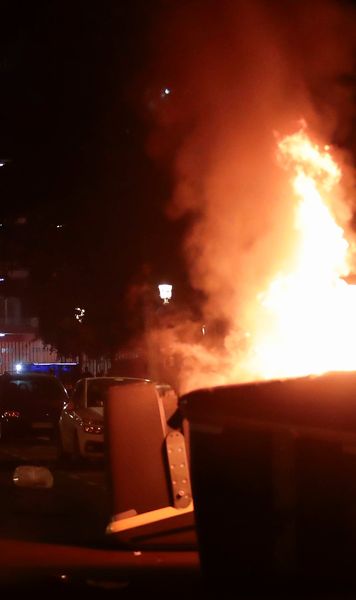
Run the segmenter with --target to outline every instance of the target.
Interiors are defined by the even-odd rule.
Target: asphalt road
[[[106,546],[105,529],[110,517],[108,489],[104,464],[64,465],[58,461],[56,448],[46,436],[19,440],[1,441],[0,446],[0,537],[4,538],[99,547]],[[19,487],[14,484],[13,479],[14,469],[21,465],[45,466],[50,469],[53,476],[53,487],[36,489]]]

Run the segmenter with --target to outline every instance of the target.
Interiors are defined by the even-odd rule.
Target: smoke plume
[[[341,147],[351,143],[355,105],[353,101],[355,70],[355,15],[349,5],[324,1],[218,0],[163,3],[161,19],[154,32],[153,42],[157,50],[152,76],[158,88],[167,85],[171,92],[151,109],[152,130],[148,143],[149,154],[172,169],[175,182],[174,193],[167,207],[169,217],[176,219],[189,215],[192,223],[184,242],[184,252],[192,286],[203,292],[206,300],[202,309],[208,335],[192,339],[189,324],[165,329],[165,345],[179,358],[180,392],[203,386],[252,379],[254,374],[245,370],[245,359],[251,333],[256,325],[256,299],[275,273],[282,270],[293,246],[295,234],[293,226],[293,205],[289,200],[291,192],[286,174],[276,160],[276,139],[297,129],[304,122],[316,143],[331,144],[337,147],[347,175],[352,170]],[[226,325],[219,344],[209,338],[209,324],[218,320]],[[351,175],[345,186],[345,201],[350,207],[341,214],[345,226],[352,216],[352,198],[347,197],[353,184]]]

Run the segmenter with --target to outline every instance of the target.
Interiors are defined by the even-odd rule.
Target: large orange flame
[[[335,371],[356,370],[356,285],[350,285],[352,250],[343,228],[350,220],[351,214],[343,199],[343,179],[341,169],[328,146],[321,147],[311,140],[304,126],[293,134],[277,140],[277,158],[281,169],[285,169],[290,185],[285,201],[294,205],[294,225],[288,250],[280,263],[284,265],[281,271],[273,276],[266,288],[257,295],[251,290],[250,302],[243,306],[244,311],[237,310],[229,332],[224,339],[224,346],[218,349],[213,345],[185,341],[178,328],[157,331],[156,347],[164,348],[165,353],[179,356],[179,372],[177,386],[181,393],[200,387],[266,379],[286,378]]]
[[[322,148],[311,142],[304,128],[278,141],[278,158],[282,167],[291,172],[291,180],[296,200],[295,225],[298,241],[291,271],[278,274],[268,287],[258,298],[262,318],[253,337],[253,358],[250,368],[256,378],[290,377],[313,373],[317,374],[332,370],[356,370],[356,286],[348,284],[344,279],[350,272],[350,248],[343,229],[336,221],[333,214],[332,205],[341,177],[341,171],[332,156],[328,146]]]

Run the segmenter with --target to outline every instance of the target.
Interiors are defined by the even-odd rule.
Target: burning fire
[[[287,377],[321,373],[332,370],[356,370],[356,286],[348,284],[344,278],[350,274],[350,245],[341,226],[335,220],[333,209],[341,176],[341,170],[333,158],[329,146],[321,148],[311,141],[303,127],[301,130],[278,141],[278,159],[282,167],[291,174],[291,183],[296,201],[295,226],[297,237],[297,246],[290,271],[278,274],[268,287],[258,298],[259,312],[258,324],[253,335],[253,357],[248,369],[257,378]]]
[[[183,393],[201,387],[267,379],[286,378],[335,371],[356,370],[356,285],[349,284],[353,249],[341,224],[346,225],[351,215],[342,198],[342,173],[329,146],[320,147],[312,141],[303,127],[293,134],[277,140],[277,157],[280,167],[286,170],[288,182],[290,175],[290,193],[285,201],[294,202],[293,238],[292,251],[283,258],[284,269],[275,275],[264,291],[251,297],[247,314],[242,313],[241,324],[238,314],[224,340],[223,347],[209,346],[209,326],[205,337],[207,344],[185,340],[186,328],[175,328],[157,332],[159,340],[158,346],[165,348],[165,353],[179,356],[179,392]]]

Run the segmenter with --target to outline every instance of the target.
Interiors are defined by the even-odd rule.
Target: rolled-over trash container
[[[112,542],[122,547],[138,550],[142,549],[151,550],[192,550],[196,548],[196,538],[194,520],[194,509],[191,493],[188,454],[183,433],[177,428],[172,428],[169,423],[173,418],[173,414],[177,409],[177,399],[166,399],[160,386],[147,382],[124,384],[110,387],[104,408],[105,424],[105,447],[112,502],[111,510],[112,516],[106,531]]]
[[[195,516],[203,574],[214,583],[229,582],[235,591],[242,590],[265,592],[269,589],[307,589],[335,586],[355,586],[356,576],[356,372],[351,372],[247,384],[224,386],[194,391],[181,397],[178,404],[189,425],[192,488],[195,508]]]

